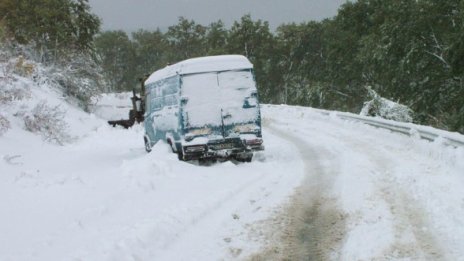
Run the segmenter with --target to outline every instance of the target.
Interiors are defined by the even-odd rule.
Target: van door
[[[221,117],[221,102],[222,98],[219,90],[217,73],[213,72],[214,73],[205,73],[188,75],[184,75],[182,81],[182,97],[187,98],[188,102],[183,106],[184,127],[188,129],[193,128],[201,128],[207,126],[213,126],[221,129],[222,120]]]
[[[226,137],[236,132],[236,126],[246,124],[245,128],[240,128],[239,133],[246,132],[252,132],[259,127],[257,122],[259,117],[259,111],[256,86],[251,71],[247,70],[241,71],[227,71],[218,73],[218,79],[221,96],[221,103],[223,111],[223,120],[226,131]]]

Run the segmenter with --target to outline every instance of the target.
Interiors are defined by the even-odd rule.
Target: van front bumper
[[[233,139],[229,139],[209,141],[209,142],[205,144],[187,145],[182,147],[184,160],[212,159],[218,159],[241,158],[251,158],[254,151],[259,151],[264,150],[264,146],[261,144],[249,145],[245,145],[240,138],[235,138]]]

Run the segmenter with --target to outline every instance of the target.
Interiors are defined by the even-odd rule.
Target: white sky
[[[109,30],[122,29],[126,31],[133,31],[141,28],[151,30],[158,28],[165,29],[169,26],[177,24],[179,16],[184,16],[185,18],[192,19],[197,23],[207,25],[212,22],[220,19],[229,27],[234,21],[238,20],[244,15],[250,13],[253,19],[261,19],[269,22],[272,29],[274,29],[282,23],[297,22],[313,20],[319,20],[336,15],[338,8],[347,0],[89,0],[93,12],[103,19],[103,30]]]

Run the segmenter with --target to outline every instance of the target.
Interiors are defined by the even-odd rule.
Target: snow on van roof
[[[164,68],[154,72],[149,77],[145,82],[145,84],[149,84],[168,77],[178,74],[182,75],[187,74],[206,72],[222,71],[233,70],[248,69],[252,69],[254,67],[250,62],[245,56],[239,55],[221,55],[217,56],[211,56],[188,59],[172,65],[169,65]]]

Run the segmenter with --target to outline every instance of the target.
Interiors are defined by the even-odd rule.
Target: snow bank
[[[262,243],[260,234],[248,232],[254,223],[267,218],[276,206],[283,203],[302,178],[301,163],[287,143],[269,134],[268,150],[256,162],[236,165],[229,162],[206,167],[179,162],[166,144],[158,143],[150,154],[145,154],[141,138],[144,130],[138,125],[128,131],[103,125],[76,143],[62,147],[55,147],[45,144],[37,144],[37,140],[31,137],[27,140],[33,149],[16,148],[13,143],[4,139],[0,139],[0,153],[4,158],[0,163],[0,188],[4,194],[0,201],[6,214],[0,217],[0,260],[127,260],[135,257],[140,260],[212,260],[242,258],[258,250]],[[50,164],[49,158],[53,158],[54,163]]]
[[[11,100],[1,105],[11,126],[0,139],[0,205],[4,214],[0,216],[0,260],[213,260],[243,258],[258,250],[262,245],[263,235],[258,231],[252,232],[256,222],[267,219],[279,205],[284,204],[302,178],[301,161],[288,142],[270,134],[264,133],[269,139],[266,151],[256,157],[252,163],[236,165],[230,162],[205,167],[179,161],[166,144],[158,143],[149,155],[144,150],[142,125],[136,125],[128,130],[110,127],[105,121],[68,104],[52,86],[45,84],[37,86],[32,79],[16,76],[11,86],[27,92],[24,98]],[[59,146],[43,141],[39,135],[25,131],[23,119],[17,116],[18,111],[29,110],[45,99],[50,106],[60,106],[65,112],[69,134],[74,137],[72,142]],[[101,98],[102,104],[118,107],[127,99],[109,95]]]

